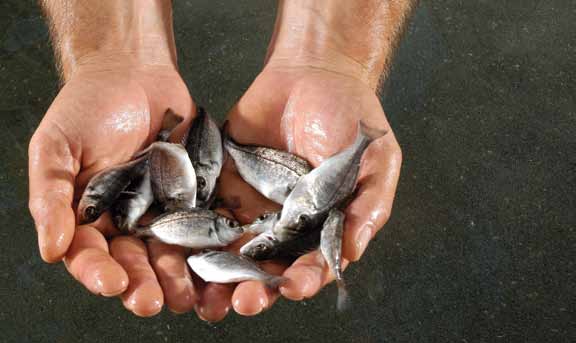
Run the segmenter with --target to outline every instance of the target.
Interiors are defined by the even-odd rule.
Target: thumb
[[[29,146],[29,208],[35,223],[38,235],[38,242],[42,258],[47,262],[51,263],[60,261],[70,246],[75,228],[75,216],[72,207],[74,188],[74,181],[79,169],[79,161],[74,155],[64,131],[57,124],[43,121],[33,136]]]

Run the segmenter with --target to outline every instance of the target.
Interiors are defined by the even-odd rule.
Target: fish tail
[[[157,140],[167,142],[171,134],[175,128],[177,126],[183,121],[183,117],[176,114],[171,108],[166,110],[162,124],[161,129],[157,136]]]
[[[197,105],[196,110],[196,116],[195,120],[198,119],[203,119],[207,114],[206,110],[203,106]]]
[[[371,127],[367,126],[363,121],[359,121],[358,126],[358,139],[362,140],[366,140],[367,142],[368,143],[385,135],[389,132],[388,131]]]
[[[134,227],[128,228],[128,232],[136,237],[141,238],[147,238],[154,237],[154,235],[150,227],[146,226],[137,226],[139,227]]]
[[[269,288],[274,289],[276,289],[283,284],[288,280],[286,277],[280,276],[273,276],[266,280],[266,284]]]
[[[221,130],[222,144],[226,147],[227,145],[232,147],[236,147],[236,143],[229,134],[229,122],[227,119],[223,124]]]
[[[349,306],[350,305],[348,293],[344,280],[340,278],[336,280],[338,292],[337,299],[337,307],[338,311],[342,311],[346,310]]]

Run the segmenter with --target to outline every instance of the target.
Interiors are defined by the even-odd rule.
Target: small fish
[[[263,214],[260,216],[250,224],[245,225],[244,228],[245,232],[253,233],[256,234],[260,234],[266,231],[272,230],[275,224],[278,220],[280,216],[281,212],[279,211],[277,212],[272,212]]]
[[[158,141],[168,142],[169,138],[176,127],[183,121],[183,117],[178,115],[171,109],[167,109],[165,113],[161,128],[157,136]]]
[[[252,261],[244,257],[235,255],[231,253],[222,251],[209,251],[199,254],[190,256],[187,261],[192,270],[206,282],[225,283],[232,283],[244,281],[253,280],[264,282],[270,288],[276,288],[286,281],[286,278],[269,274],[264,271]]]
[[[219,177],[223,163],[223,157],[222,138],[218,126],[211,118],[202,107],[198,106],[196,119],[195,118],[187,136],[185,146],[195,170],[197,179],[197,207],[208,208],[214,200],[217,178]]]
[[[238,239],[243,235],[243,230],[237,221],[218,214],[211,210],[195,208],[190,210],[180,211],[165,214],[158,217],[149,225],[138,228],[134,232],[136,236],[143,238],[153,238],[168,244],[173,244],[197,249],[223,247],[228,245]]]
[[[140,178],[136,178],[120,195],[110,210],[113,223],[121,232],[129,232],[135,227],[138,221],[145,213],[154,201],[151,184],[149,170],[147,170]]]
[[[279,240],[273,230],[268,230],[258,235],[241,247],[240,252],[243,255],[256,260],[265,260],[277,258],[288,259],[293,259],[318,248],[320,239],[320,230],[311,230],[285,240]]]
[[[291,236],[297,235],[302,231],[316,228],[322,224],[331,209],[340,205],[351,197],[355,189],[362,155],[370,143],[375,139],[382,136],[386,133],[365,127],[363,123],[359,121],[357,138],[354,143],[340,152],[327,159],[316,168],[299,179],[295,187],[286,200],[283,207],[281,216],[274,228],[275,236],[281,240],[287,240]]]
[[[284,151],[271,148],[239,144],[233,141],[231,137],[225,135],[224,146],[234,161],[237,171],[244,180],[267,198],[279,204],[283,204],[286,199],[295,186],[300,177],[309,173],[313,169],[308,162],[297,156]]]
[[[112,206],[121,193],[130,183],[134,178],[138,178],[145,173],[148,167],[148,161],[146,155],[135,160],[119,165],[108,168],[103,170],[92,177],[83,193],[78,206],[78,220],[81,225],[93,222],[99,218],[101,214]]]
[[[154,197],[158,201],[165,211],[173,211],[181,209],[190,209],[196,207],[196,175],[188,154],[182,145],[163,142],[155,142],[148,148],[151,182]]]
[[[330,269],[335,277],[338,289],[337,309],[342,310],[346,308],[348,296],[344,280],[342,274],[342,270],[341,266],[342,262],[342,241],[345,216],[343,212],[337,209],[332,209],[329,214],[323,225],[320,241],[320,249]]]

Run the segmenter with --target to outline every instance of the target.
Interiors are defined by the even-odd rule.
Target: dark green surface
[[[124,310],[119,300],[94,297],[68,276],[62,265],[45,265],[38,256],[35,234],[27,208],[27,141],[59,88],[45,26],[33,1],[5,0],[0,3],[0,252],[0,342],[284,342],[576,342],[575,296],[576,166],[576,1],[534,1],[423,1],[403,42],[383,97],[384,106],[404,152],[404,163],[393,218],[369,248],[364,258],[347,270],[354,308],[341,316],[334,311],[335,286],[330,286],[313,299],[297,303],[281,300],[270,311],[251,319],[233,314],[216,326],[202,322],[193,314],[176,316],[166,311],[151,319],[139,319]],[[224,114],[258,73],[274,18],[274,1],[175,1],[176,28],[180,66],[194,97],[213,113]]]

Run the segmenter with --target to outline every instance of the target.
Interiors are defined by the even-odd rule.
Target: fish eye
[[[95,206],[88,206],[85,210],[84,212],[84,216],[89,220],[95,220],[97,216],[97,210]]]
[[[197,187],[201,190],[203,190],[206,186],[206,179],[204,177],[198,176],[197,179]]]
[[[263,221],[267,218],[267,214],[264,214],[260,215],[257,219],[257,220],[262,221]]]
[[[260,251],[266,251],[268,248],[264,243],[260,243],[256,245],[255,248]]]
[[[298,221],[300,225],[306,225],[310,220],[309,216],[302,214],[298,217]]]
[[[226,220],[226,224],[231,227],[233,228],[239,226],[239,223],[237,221],[227,218]]]

